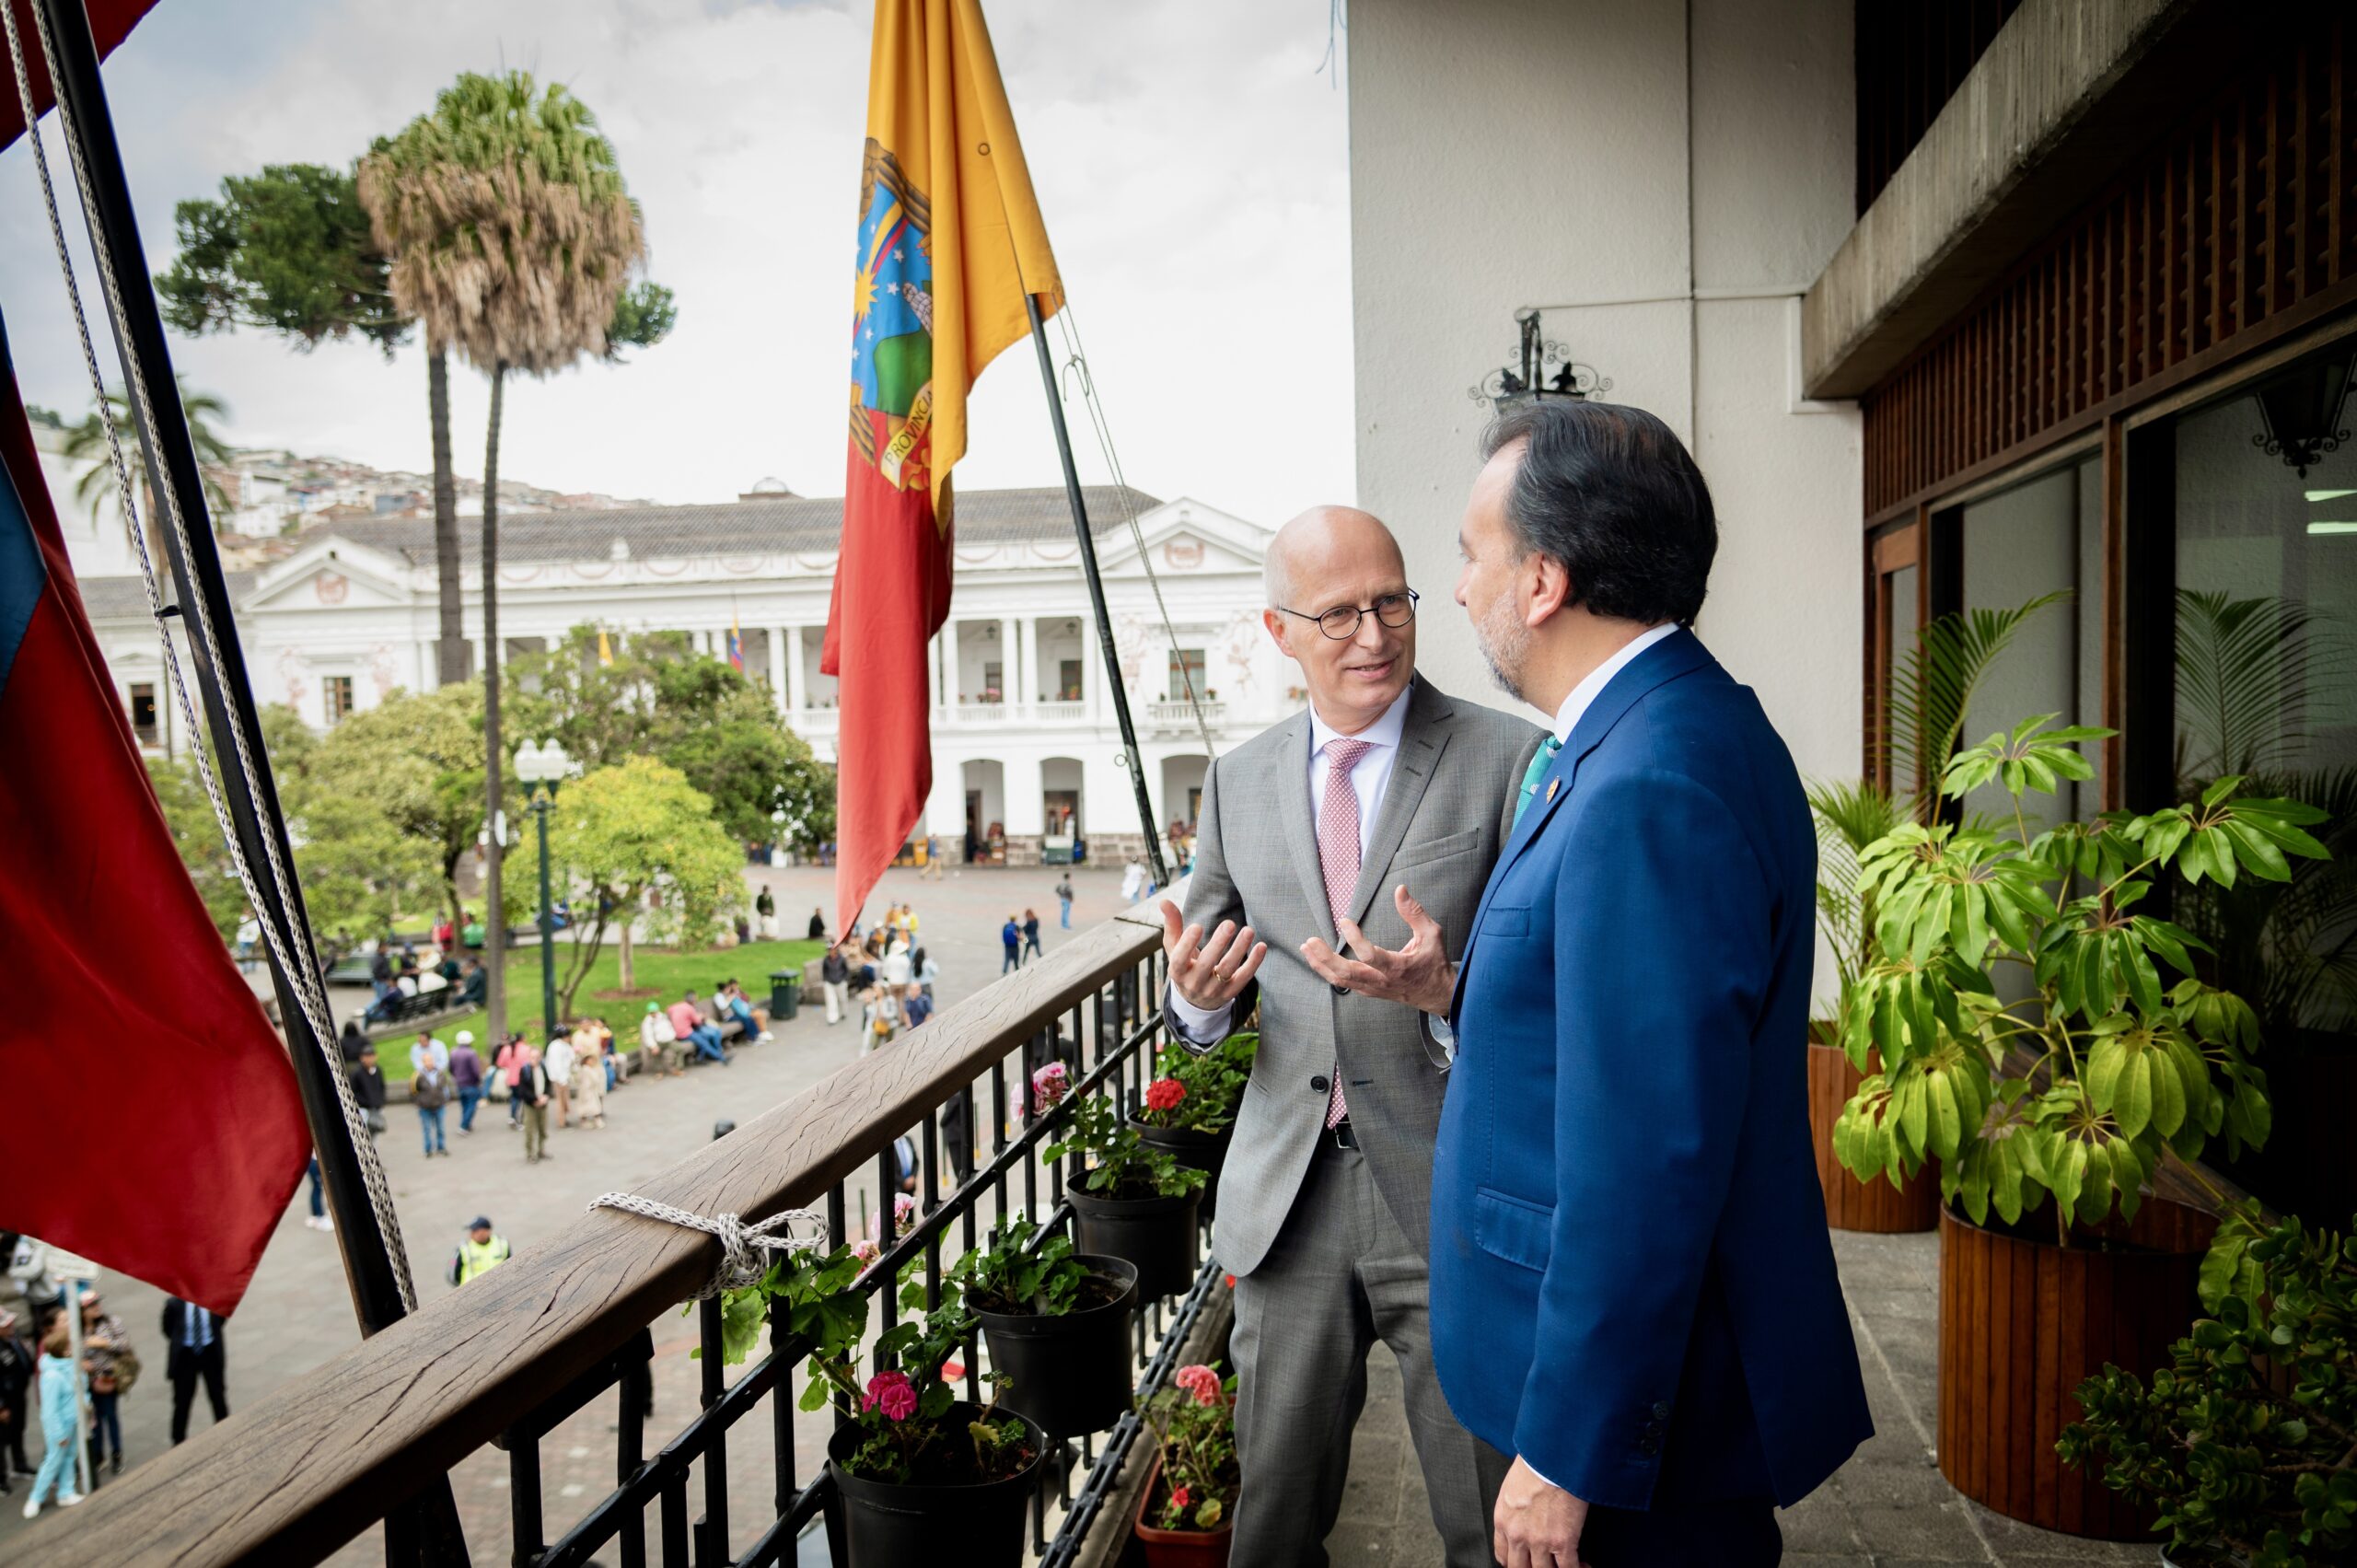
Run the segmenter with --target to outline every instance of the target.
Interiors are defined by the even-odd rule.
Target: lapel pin
[[[1559,778],[1558,780],[1550,780],[1545,797],[1548,802],[1551,802],[1555,796],[1561,782]]]

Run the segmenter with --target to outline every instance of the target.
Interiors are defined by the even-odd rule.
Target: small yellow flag
[[[598,662],[601,668],[612,666],[613,656],[607,631],[601,627],[598,632]]]

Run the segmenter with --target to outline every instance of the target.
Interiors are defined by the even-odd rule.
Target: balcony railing
[[[1147,703],[1148,722],[1158,728],[1191,729],[1195,724],[1195,705],[1182,699],[1175,701],[1156,701]],[[1200,703],[1204,722],[1215,727],[1225,724],[1225,702],[1204,701]]]
[[[1000,702],[982,702],[960,701],[953,704],[946,705],[938,712],[953,723],[981,725],[1002,725],[1011,722],[1015,704]]]
[[[800,1481],[791,1377],[809,1349],[772,1313],[768,1354],[726,1381],[717,1299],[699,1307],[700,1412],[646,1453],[653,1324],[671,1319],[716,1263],[718,1245],[704,1235],[610,1211],[592,1213],[202,1434],[129,1473],[27,1540],[25,1561],[64,1565],[317,1563],[489,1442],[508,1454],[511,1542],[471,1541],[472,1561],[557,1568],[588,1564],[611,1544],[625,1566],[791,1562],[802,1529],[835,1503],[826,1471]],[[1140,1105],[1161,1033],[1159,924],[1131,912],[1097,926],[635,1187],[643,1196],[701,1214],[737,1214],[749,1223],[795,1207],[824,1210],[831,1247],[850,1241],[849,1185],[874,1170],[882,1260],[863,1277],[888,1328],[900,1312],[889,1282],[916,1263],[936,1299],[946,1247],[952,1259],[1018,1201],[1054,1235],[1071,1221],[1063,1187],[1079,1164],[1041,1159],[1084,1093],[1117,1096],[1126,1109]],[[1062,1446],[1032,1510],[1031,1552],[1051,1568],[1102,1558],[1120,1516],[1113,1492],[1143,1475],[1128,1459],[1143,1431],[1133,1412],[1102,1436]],[[561,1421],[606,1398],[616,1399],[616,1487],[546,1541],[539,1444]],[[1203,1261],[1188,1294],[1140,1307],[1136,1345],[1141,1399],[1164,1384],[1196,1318],[1221,1293],[1216,1265]],[[773,1485],[728,1487],[728,1431],[760,1411],[774,1426]],[[904,1233],[894,1228],[895,1137],[914,1132],[921,1152],[919,1208]],[[988,1114],[990,1153],[959,1179],[945,1165],[944,1114],[956,1106],[970,1136]],[[1077,1093],[1026,1121],[1029,1070],[1052,1058],[1069,1064]],[[749,1549],[732,1557],[729,1515],[749,1507],[765,1521]],[[979,1346],[965,1347],[969,1398],[978,1388]]]
[[[1031,705],[1031,714],[1036,721],[1045,723],[1065,723],[1085,722],[1088,717],[1089,703],[1082,700],[1063,701],[1041,701]]]

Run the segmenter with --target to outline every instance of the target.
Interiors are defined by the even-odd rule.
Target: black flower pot
[[[1122,1259],[1136,1267],[1138,1297],[1149,1299],[1187,1291],[1192,1284],[1196,1268],[1195,1247],[1199,1194],[1193,1191],[1176,1197],[1117,1198],[1074,1188],[1067,1194],[1074,1209],[1075,1246],[1084,1252]]]
[[[845,1462],[861,1440],[862,1429],[855,1424],[841,1427],[829,1442],[829,1468],[840,1496],[829,1527],[841,1530],[842,1559],[854,1568],[931,1568],[953,1562],[964,1568],[1020,1568],[1026,1553],[1025,1521],[1028,1502],[1050,1450],[1037,1423],[1027,1421],[1034,1451],[1033,1462],[1013,1478],[975,1484],[892,1484],[851,1475]],[[947,1431],[959,1435],[981,1407],[959,1400],[942,1417]]]
[[[1112,1298],[1060,1316],[997,1313],[972,1304],[987,1338],[993,1368],[1012,1379],[1001,1391],[1003,1402],[1058,1439],[1105,1431],[1132,1407],[1132,1318],[1139,1297],[1137,1267],[1119,1257],[1077,1255],[1074,1258],[1110,1291]]]
[[[1207,1177],[1200,1194],[1199,1218],[1207,1222],[1214,1218],[1219,1178],[1232,1136],[1234,1123],[1215,1133],[1189,1129],[1167,1129],[1152,1126],[1132,1118],[1129,1123],[1145,1144],[1167,1155],[1183,1167],[1205,1170]]]

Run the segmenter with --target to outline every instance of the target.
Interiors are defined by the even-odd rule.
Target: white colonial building
[[[1138,844],[1138,820],[1063,491],[965,492],[958,495],[953,610],[933,648],[935,784],[918,835],[937,834],[953,855],[970,834],[1018,864],[1038,858],[1043,835],[1078,835],[1099,862]],[[832,761],[838,727],[836,680],[819,671],[842,513],[840,498],[799,498],[774,485],[725,505],[525,514],[502,520],[499,617],[505,656],[541,650],[576,626],[596,625],[619,637],[654,631],[685,632],[697,648],[723,656],[737,627],[747,673],[764,682],[791,726]],[[1192,821],[1208,757],[1178,670],[1191,668],[1215,750],[1223,750],[1298,707],[1297,675],[1260,626],[1261,561],[1270,530],[1197,502],[1100,487],[1086,493],[1120,656],[1158,825]],[[435,685],[437,593],[431,518],[344,520],[313,527],[289,556],[228,578],[257,699],[287,704],[322,728],[399,691]],[[161,687],[159,651],[140,579],[129,575],[112,517],[67,519],[78,561],[91,559],[81,591],[142,744],[175,751],[180,725]],[[482,666],[477,533],[465,529],[466,624]],[[1152,564],[1176,639],[1165,632],[1146,568]]]

